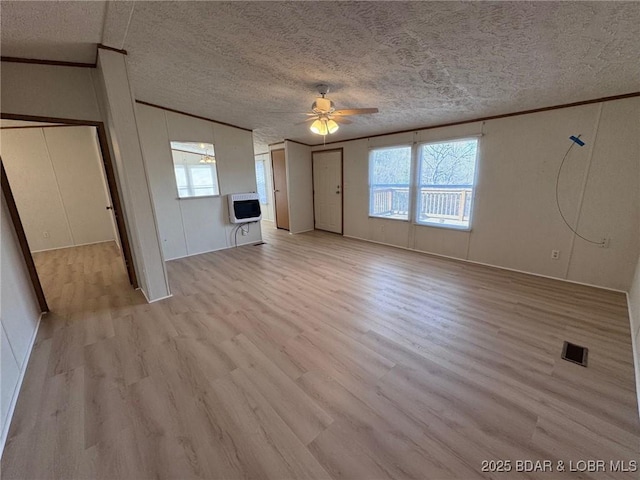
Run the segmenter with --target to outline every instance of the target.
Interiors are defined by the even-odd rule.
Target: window
[[[410,146],[375,149],[371,150],[369,156],[369,216],[406,220],[409,218],[409,198],[411,171],[411,164],[412,150]]]
[[[171,148],[178,193],[178,198],[184,198],[208,196],[215,196],[219,195],[219,187],[216,164],[214,145],[209,143],[187,142],[175,142],[171,141]]]
[[[256,161],[255,169],[256,168],[257,191],[259,196],[260,203],[264,205],[268,204],[267,187],[267,181],[266,174],[265,163],[264,159],[260,159]]]
[[[478,145],[478,139],[464,139],[453,141],[418,145],[419,174],[416,204],[416,223],[421,224],[443,226],[453,228],[468,229],[470,225],[471,205],[473,196]]]

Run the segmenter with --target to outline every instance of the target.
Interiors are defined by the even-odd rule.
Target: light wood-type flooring
[[[102,244],[36,255],[53,313],[43,320],[23,384],[2,461],[2,479],[79,478],[355,479],[594,478],[638,478],[638,473],[612,473],[609,461],[639,460],[640,437],[627,309],[623,294],[438,258],[318,232],[296,235],[265,228],[266,245],[242,247],[168,262],[173,298],[146,305],[141,294],[130,289],[114,245]],[[589,367],[585,368],[559,359],[564,339],[589,347]],[[606,472],[556,472],[557,462],[606,460]],[[554,472],[516,473],[517,460],[553,460]],[[483,461],[513,461],[509,473],[481,472]]]

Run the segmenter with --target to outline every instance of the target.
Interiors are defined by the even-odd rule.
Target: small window
[[[411,163],[412,150],[410,146],[401,146],[389,148],[374,149],[370,151],[369,160],[369,216],[395,219],[408,220],[409,210]]]
[[[471,219],[478,146],[478,139],[463,139],[460,140],[420,145],[418,149],[419,170],[418,187],[416,203],[416,222],[421,224],[463,229],[469,229]]]
[[[255,169],[256,168],[257,191],[259,196],[259,200],[261,204],[266,205],[268,204],[267,187],[267,178],[266,173],[265,162],[262,158],[256,161]]]
[[[171,148],[178,193],[178,198],[186,198],[208,196],[215,196],[219,195],[219,185],[216,164],[214,145],[209,143],[187,142],[171,142]]]

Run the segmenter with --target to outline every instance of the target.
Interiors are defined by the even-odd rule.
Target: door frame
[[[341,156],[340,159],[341,182],[340,186],[341,190],[341,232],[339,235],[344,235],[344,150],[343,146],[338,148],[312,151],[312,169],[311,167],[312,175],[312,191],[313,201],[314,223],[314,229],[316,229],[315,195],[314,161],[314,154],[319,153],[325,153],[337,151],[340,151]],[[331,233],[338,234],[336,232],[327,232]],[[324,231],[326,230],[319,229],[318,230]]]
[[[0,158],[0,177],[1,189],[6,201],[10,216],[27,269],[36,295],[41,312],[45,313],[50,311],[46,299],[34,262],[28,243],[11,188],[10,187],[2,159]]]
[[[6,113],[2,112],[0,116],[1,119],[30,121],[48,123],[58,123],[70,126],[88,126],[97,128],[100,151],[107,185],[110,195],[121,244],[121,249],[129,281],[135,290],[139,287],[132,254],[128,231],[124,215],[123,203],[120,194],[112,158],[108,143],[104,122],[63,118],[46,117],[38,116]],[[21,240],[21,245],[36,294],[43,291],[35,267],[32,271],[29,265],[34,264],[32,255],[25,237],[23,245]],[[5,193],[5,197],[11,196],[14,208],[15,207],[9,181],[2,166],[2,189]],[[16,209],[16,216],[12,218],[16,232],[21,229],[24,235],[24,229]]]
[[[277,210],[277,201],[275,193],[275,170],[273,164],[273,152],[281,151],[285,153],[285,176],[286,174],[286,153],[285,148],[277,148],[269,151],[269,156],[271,164],[272,183],[274,211],[274,217],[276,229],[280,229],[290,231],[290,229],[286,229],[278,227]],[[287,188],[287,199],[289,198],[288,185],[288,178],[286,178]],[[290,215],[288,204],[287,209]],[[290,222],[288,222],[289,226],[290,227]]]

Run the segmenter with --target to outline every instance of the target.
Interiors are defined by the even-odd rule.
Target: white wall
[[[92,80],[91,69],[87,68],[63,67],[44,65],[2,62],[0,73],[1,85],[0,94],[2,113],[7,113],[82,120],[101,121],[101,115],[98,106]]]
[[[170,295],[164,262],[157,227],[157,223],[138,133],[133,94],[130,85],[125,55],[99,48],[95,82],[97,95],[109,130],[110,144],[112,150],[121,193],[126,211],[126,218],[140,287],[150,301],[161,299]]]
[[[314,229],[313,196],[312,165],[311,148],[292,141],[285,141],[285,157],[287,176],[287,182],[289,209],[289,224],[291,233],[300,233]]]
[[[2,238],[0,245],[0,376],[0,424],[2,435],[0,439],[0,453],[4,445],[8,431],[12,411],[14,407],[39,322],[40,313],[37,301],[7,208],[4,195],[0,194],[1,199],[0,226],[0,234]]]
[[[633,98],[486,121],[484,125],[469,124],[338,143],[312,150],[344,147],[344,235],[452,257],[625,291],[631,283],[640,246],[638,242],[640,212],[639,189],[640,147],[636,130],[640,120],[640,99]],[[471,232],[416,225],[409,222],[368,217],[368,149],[375,146],[454,138],[484,131],[480,142],[480,156]],[[568,219],[573,223],[579,218],[578,231],[586,237],[610,237],[610,248],[600,248],[577,238],[562,222],[555,205],[555,181],[559,164],[570,143],[568,136],[581,133],[587,146],[573,149],[562,175],[561,200]],[[553,249],[560,250],[560,258],[552,261],[550,254]]]
[[[168,260],[226,248],[234,246],[233,227],[228,220],[227,193],[256,192],[255,164],[252,133],[247,131],[136,103],[138,127],[153,198],[164,256]],[[182,199],[178,197],[170,145],[171,141],[214,143],[217,170],[221,196]],[[251,225],[248,236],[237,235],[238,245],[261,241],[260,224]]]
[[[0,131],[0,150],[29,244],[32,252],[115,240],[116,236],[114,231],[110,212],[105,208],[111,202],[105,193],[102,162],[96,143],[95,127],[69,127],[5,129]]]
[[[100,49],[97,69],[2,62],[1,77],[2,86],[1,90],[2,114],[6,113],[81,120],[102,121],[106,125],[110,150],[112,154],[131,245],[134,264],[140,286],[148,299],[155,300],[169,295],[168,286],[149,191],[146,180],[136,127],[132,93],[128,78],[125,56],[118,53]]]

